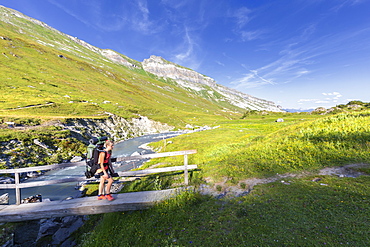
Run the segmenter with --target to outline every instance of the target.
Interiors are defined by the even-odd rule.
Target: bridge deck
[[[69,215],[87,215],[121,211],[140,210],[147,209],[156,203],[174,196],[178,193],[179,189],[167,189],[169,190],[136,192],[117,194],[113,195],[115,199],[114,201],[102,200],[98,201],[96,196],[92,197],[86,197],[63,201],[56,201],[15,205],[0,205],[0,222],[12,222],[23,221],[47,218],[68,216]]]

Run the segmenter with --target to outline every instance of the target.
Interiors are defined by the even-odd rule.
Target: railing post
[[[188,156],[186,153],[184,156],[184,173],[185,179],[184,177],[185,183],[185,185],[188,185],[188,167],[187,169],[188,163]]]
[[[16,204],[19,205],[21,204],[21,197],[20,188],[18,187],[19,185],[20,180],[19,177],[19,173],[17,172],[15,172],[15,183],[16,189],[15,187],[16,193]]]

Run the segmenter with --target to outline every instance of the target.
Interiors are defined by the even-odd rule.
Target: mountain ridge
[[[147,58],[142,63],[110,49],[101,49],[75,37],[63,33],[38,20],[34,19],[14,10],[0,6],[1,13],[0,22],[3,33],[1,46],[4,64],[10,64],[3,74],[4,87],[7,89],[16,87],[29,97],[29,88],[25,91],[24,87],[30,87],[41,93],[38,97],[51,98],[46,102],[57,102],[65,105],[72,102],[86,103],[91,108],[101,108],[105,111],[114,109],[118,115],[135,115],[139,113],[155,120],[163,121],[164,115],[169,113],[176,119],[184,124],[189,123],[190,113],[194,115],[198,122],[202,122],[200,115],[220,115],[227,118],[233,118],[247,110],[257,110],[282,111],[273,102],[260,99],[217,84],[212,78],[202,75],[197,72],[155,56],[157,65],[157,71],[153,71],[154,62],[149,67]],[[89,91],[89,87],[101,86],[102,82],[110,88],[113,84],[115,88],[109,91],[112,95],[108,97],[101,95],[105,99],[90,99],[94,93]],[[15,95],[9,95],[4,100],[6,110],[17,106],[9,101]],[[64,92],[60,90],[50,95],[51,90],[45,89],[46,85],[61,88],[65,88],[66,94],[62,96]],[[20,67],[26,60],[34,69]],[[34,104],[46,104],[40,99],[32,98]],[[111,102],[110,97],[114,98],[117,107],[102,102]],[[172,72],[165,68],[164,63],[170,64]],[[50,77],[43,79],[45,74],[57,74]],[[20,106],[25,106],[27,102],[19,101]],[[26,85],[26,81],[34,83],[36,85]],[[19,73],[16,78],[12,71]],[[13,86],[9,80],[16,81]],[[129,95],[135,94],[134,99]],[[62,75],[62,79],[55,77]],[[30,78],[31,73],[35,75]],[[59,66],[64,66],[67,70]]]

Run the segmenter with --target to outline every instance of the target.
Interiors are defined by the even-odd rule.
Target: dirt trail
[[[289,173],[285,174],[278,174],[275,176],[268,178],[250,178],[239,182],[239,185],[234,186],[230,186],[226,185],[227,180],[216,184],[212,187],[207,185],[200,186],[199,191],[200,193],[214,196],[217,198],[222,198],[226,196],[230,197],[234,197],[246,195],[252,190],[255,185],[269,183],[281,180],[281,182],[288,185],[291,184],[287,180],[290,178],[298,178],[307,176],[312,175],[329,175],[341,177],[357,177],[363,175],[369,176],[370,175],[356,170],[356,168],[361,168],[370,167],[370,164],[351,164],[347,165],[338,167],[329,167],[321,169],[318,173],[305,172],[298,174]],[[245,184],[245,189],[241,188],[241,184]],[[216,188],[222,188],[221,191]]]

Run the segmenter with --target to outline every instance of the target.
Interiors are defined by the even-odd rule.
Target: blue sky
[[[214,78],[218,83],[254,96],[273,101],[284,108],[308,109],[322,106],[327,108],[353,100],[370,101],[370,0],[248,0],[75,0],[0,0],[0,5],[14,9],[39,20],[65,33],[79,38],[99,48],[112,49],[140,62],[152,55],[156,55]]]

